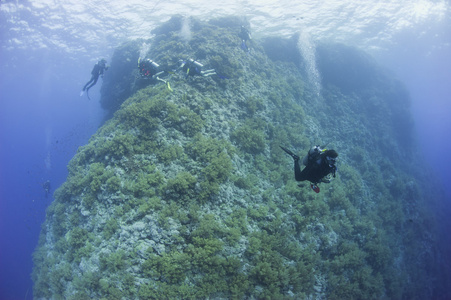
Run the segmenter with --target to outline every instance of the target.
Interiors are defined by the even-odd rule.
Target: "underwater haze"
[[[451,294],[442,287],[451,286],[450,262],[451,240],[446,234],[451,224],[447,217],[451,213],[451,185],[448,184],[451,169],[451,3],[449,1],[276,1],[277,4],[263,4],[260,1],[101,1],[100,5],[91,1],[0,1],[0,299],[32,299],[34,294],[36,298],[65,297],[64,291],[76,296],[68,273],[58,273],[62,279],[58,284],[35,275],[33,283],[30,275],[35,267],[35,274],[47,275],[42,257],[56,255],[58,247],[64,247],[54,243],[47,231],[55,234],[57,209],[65,210],[66,221],[77,197],[86,197],[84,187],[73,188],[73,193],[70,195],[63,186],[68,178],[82,174],[81,168],[89,163],[79,156],[95,151],[93,143],[100,149],[102,135],[113,134],[114,126],[107,122],[118,111],[112,122],[136,123],[124,114],[129,111],[131,116],[144,94],[157,98],[181,95],[179,103],[184,106],[188,100],[208,110],[216,104],[208,103],[220,99],[234,107],[230,95],[236,96],[233,101],[242,101],[239,95],[247,95],[246,99],[254,99],[253,107],[249,105],[241,109],[249,111],[249,121],[229,134],[225,121],[237,117],[225,107],[214,111],[215,115],[206,117],[182,109],[176,113],[205,121],[202,125],[190,124],[189,130],[209,133],[206,122],[215,116],[221,119],[216,135],[211,138],[228,151],[226,155],[210,145],[227,162],[230,155],[230,166],[220,166],[229,170],[230,178],[226,176],[210,186],[219,186],[207,196],[193,189],[193,195],[203,200],[188,208],[209,206],[204,211],[215,212],[215,206],[207,201],[220,198],[218,195],[242,193],[243,199],[248,199],[247,216],[241,210],[229,218],[248,218],[250,233],[244,227],[237,229],[243,237],[240,239],[227,232],[217,234],[231,249],[244,240],[252,245],[261,237],[262,244],[270,239],[272,230],[278,231],[261,222],[287,214],[287,220],[296,224],[296,238],[304,236],[302,226],[307,226],[314,236],[320,228],[322,233],[329,232],[328,240],[341,235],[337,228],[346,228],[327,224],[319,226],[320,216],[310,219],[307,213],[305,220],[314,220],[316,226],[309,227],[287,211],[298,203],[330,203],[330,214],[334,214],[331,201],[337,195],[354,199],[351,206],[354,214],[365,214],[372,206],[364,207],[363,202],[378,199],[386,200],[384,192],[373,196],[365,194],[375,190],[365,189],[369,177],[377,180],[379,175],[372,177],[364,159],[374,154],[369,152],[380,145],[388,134],[393,141],[393,148],[384,148],[386,157],[377,160],[381,175],[387,170],[393,170],[393,176],[381,179],[381,190],[390,191],[390,197],[398,197],[408,203],[413,195],[421,194],[430,213],[428,226],[436,222],[435,240],[426,240],[436,249],[434,262],[442,262],[441,266],[435,265],[423,273],[432,274],[437,285],[421,288],[420,293],[440,300]],[[119,111],[119,105],[127,99],[121,99],[119,104],[107,102],[127,89],[122,87],[133,75],[115,71],[113,61],[122,55],[134,69],[139,51],[165,57],[163,53],[175,53],[179,44],[171,48],[151,48],[170,34],[167,27],[160,29],[167,35],[163,38],[155,30],[164,24],[171,24],[172,16],[180,15],[185,20],[193,20],[176,29],[183,46],[199,38],[195,29],[198,26],[204,28],[209,20],[236,20],[235,16],[251,30],[255,51],[247,53],[231,42],[227,46],[237,52],[230,53],[231,65],[246,65],[246,71],[229,72],[224,68],[225,76],[192,83],[199,97],[182,95],[176,86],[191,87],[174,73],[171,95],[162,88],[147,88],[126,95],[131,97]],[[330,186],[321,185],[321,192],[316,196],[312,190],[297,192],[290,159],[279,153],[279,166],[265,166],[277,178],[274,181],[246,173],[250,167],[246,165],[250,161],[261,167],[263,154],[271,152],[271,158],[275,150],[269,146],[272,143],[266,134],[261,146],[245,145],[239,134],[248,129],[270,130],[254,120],[259,115],[269,117],[267,103],[255,99],[268,95],[268,99],[284,104],[285,98],[299,94],[299,102],[291,115],[299,116],[299,135],[293,130],[286,139],[290,147],[302,155],[315,143],[330,143],[338,153],[342,153],[343,179],[339,179]],[[350,295],[332,288],[341,285],[338,275],[325,275],[328,268],[333,269],[334,263],[326,267],[318,262],[326,259],[284,254],[275,247],[271,249],[285,267],[287,256],[291,261],[304,260],[307,268],[317,263],[322,271],[302,284],[311,288],[278,286],[274,289],[265,277],[263,267],[249,275],[248,286],[236,288],[236,295],[190,290],[191,297],[274,297],[280,295],[288,297],[337,297]],[[382,298],[388,295],[406,298],[413,295],[397,291],[396,285],[407,277],[413,281],[421,279],[407,272],[408,268],[402,270],[407,273],[392,285],[387,283],[390,274],[383,262],[375,262],[368,258],[372,253],[366,243],[364,249],[369,252],[358,252],[367,259],[373,271],[371,284],[375,286],[367,289],[374,292],[373,297]],[[181,160],[188,160],[189,155],[202,157],[194,141],[208,143],[193,132],[184,132],[186,123],[172,131],[166,128],[166,137],[180,136],[171,154]],[[202,168],[193,163],[188,171],[179,173],[186,177],[180,179],[175,168],[160,176],[168,192],[178,178],[189,186],[189,181],[199,179],[207,167]],[[359,111],[356,98],[366,99],[368,91],[399,96],[404,102],[401,110],[396,96],[391,103],[377,105],[375,98],[369,96],[367,100],[375,101],[372,113]],[[80,91],[91,75],[92,66],[103,57],[112,66],[89,92],[80,97]],[[287,68],[279,83],[276,77],[270,81],[274,84],[274,95],[268,90],[268,84],[249,82],[249,77],[264,78],[264,70],[258,68],[268,66],[268,71],[283,72],[284,66],[294,61],[300,70]],[[404,211],[406,222],[401,225],[375,221],[383,216],[371,216],[375,228],[387,227],[406,238],[401,231],[407,232],[418,214]],[[89,255],[85,257],[78,250],[88,248],[73,242],[79,249],[68,251],[66,266],[82,265],[86,274],[94,274],[95,270],[86,267]],[[75,233],[87,233],[81,222],[73,221],[58,233],[69,245]],[[176,196],[167,192],[168,199],[157,193],[160,187],[154,187],[156,195],[140,191],[125,196],[155,199],[157,195],[166,204],[178,197],[188,203],[183,192]],[[157,252],[158,256],[143,254],[144,266],[154,257],[155,260],[172,255],[169,261],[178,263],[187,252]],[[96,279],[100,287],[91,287],[93,294],[82,294],[97,297],[100,295],[113,299],[118,295],[111,287],[106,293],[104,278]],[[381,126],[382,130],[361,129],[354,138],[350,132],[366,122],[377,125],[378,120],[389,119],[394,128]],[[258,267],[257,251],[250,251],[235,255],[243,260],[248,260],[248,266]],[[191,270],[174,271],[170,279],[158,279],[168,285],[181,286],[180,271],[188,274]],[[125,268],[105,261],[102,272],[123,272]],[[222,42],[233,41],[228,35],[235,30],[238,36],[239,26],[234,27],[223,35],[212,35]],[[102,161],[102,166],[96,165],[98,156],[90,157],[91,168],[98,167],[101,173],[112,166]],[[354,185],[349,185],[345,173],[351,178],[364,178],[360,191]],[[144,289],[138,291],[121,289],[122,296],[131,295],[144,298]],[[119,242],[118,224],[110,233],[101,237]],[[316,243],[315,253],[319,256],[328,251],[332,262],[333,250],[321,248],[321,243]],[[407,182],[395,182],[398,168],[406,175],[401,178],[416,178]],[[294,199],[292,203],[279,204],[276,200],[279,190],[287,199]],[[152,265],[142,273],[154,278],[159,266]],[[346,113],[354,113],[348,120],[354,123],[347,128],[334,127],[346,121]],[[154,230],[168,237],[172,223],[161,225],[163,229]],[[380,92],[374,82],[383,82],[394,90]],[[217,56],[203,56],[203,64],[219,60]],[[132,257],[123,265],[130,267],[141,258]],[[256,235],[257,228],[269,231],[269,237]],[[233,76],[244,76],[240,87],[233,81]],[[152,286],[143,279],[128,278],[148,287]],[[169,154],[156,154],[161,165]],[[190,231],[196,238],[203,223]],[[297,118],[280,128],[293,128]],[[371,131],[371,141],[358,139]],[[268,190],[261,198],[255,187]],[[69,177],[68,162],[73,158],[72,173]],[[335,100],[326,111],[321,104]],[[101,210],[105,215],[113,216],[100,208],[92,209],[92,214]],[[204,51],[218,51],[218,46],[212,45]],[[254,199],[268,199],[268,207]],[[406,189],[417,180],[419,188]],[[101,242],[94,239],[88,242],[99,247]],[[353,156],[350,149],[358,148],[361,152]],[[304,237],[305,245],[296,249],[306,250],[308,238]],[[220,21],[214,23],[218,28],[226,28]],[[57,201],[53,193],[61,186]],[[295,51],[288,46],[295,39]],[[375,272],[383,264],[386,271]],[[290,234],[281,242],[292,241]],[[46,219],[46,210],[54,202]],[[40,232],[45,238],[38,244]],[[355,238],[351,232],[347,238],[350,241]],[[379,119],[378,112],[388,112]],[[33,252],[38,266],[33,266]],[[180,50],[181,57],[190,51]],[[279,141],[285,134],[272,138]],[[106,199],[105,193],[95,199]],[[158,286],[163,296],[165,287]],[[377,73],[364,73],[369,70],[377,70]],[[391,260],[395,266],[401,260]],[[279,169],[286,169],[290,177]],[[160,207],[160,203],[146,204]],[[208,221],[211,215],[202,215]],[[218,243],[209,246],[221,248]],[[275,279],[278,283],[288,279]],[[396,191],[396,184],[403,192]],[[138,203],[142,211],[144,203]],[[234,225],[225,221],[231,229]],[[392,241],[395,234],[386,239]],[[363,272],[370,270],[366,265]],[[170,105],[168,109],[178,110]],[[226,188],[226,182],[233,182]],[[288,87],[284,83],[294,83]]]

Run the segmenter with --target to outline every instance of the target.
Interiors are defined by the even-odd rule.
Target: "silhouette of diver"
[[[241,26],[241,30],[239,34],[237,35],[240,37],[241,41],[241,48],[245,51],[249,53],[250,51],[250,49],[247,44],[248,40],[250,43],[251,39],[251,35],[248,29],[245,28],[247,27]]]
[[[51,189],[51,185],[49,180],[48,180],[42,184],[42,186],[45,192],[45,197],[48,198],[48,194],[49,194]]]
[[[103,77],[104,71],[108,70],[108,66],[106,66],[106,61],[105,59],[101,59],[98,63],[95,64],[91,72],[91,78],[85,85],[80,95],[81,97],[84,93],[86,90],[88,94],[90,88],[94,86],[97,82],[100,75]],[[89,99],[89,94],[88,97]]]
[[[205,77],[213,75],[217,74],[216,73],[215,69],[206,70],[204,71],[202,70],[203,66],[202,64],[192,59],[187,60],[189,61],[180,61],[181,63],[180,67],[181,67],[183,71],[186,75],[186,77],[190,76],[194,76],[197,75]]]
[[[167,85],[167,87],[171,92],[172,90],[168,81],[161,78],[159,77],[162,76],[166,73],[166,74],[170,73],[164,70],[160,70],[160,66],[154,61],[150,59],[143,59],[142,61],[140,57],[138,60],[138,67],[140,74],[141,78],[145,79],[156,80],[163,82]]]

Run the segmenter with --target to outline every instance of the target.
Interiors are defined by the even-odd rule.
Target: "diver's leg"
[[[210,69],[212,70],[201,71],[201,75],[205,77],[209,76],[214,75],[216,74],[215,69]]]
[[[94,81],[85,89],[88,90],[95,85],[98,80],[98,76],[94,77],[92,80]]]
[[[299,163],[299,159],[294,159],[294,167],[295,177],[296,181],[301,181],[305,180],[305,179],[301,171]]]
[[[85,91],[90,84],[91,84],[94,79],[94,77],[90,77],[92,78],[87,82],[83,88],[83,91]]]
[[[166,84],[168,88],[168,89],[172,91],[171,87],[170,86],[169,81],[162,79],[157,76],[156,79],[157,80],[162,82]]]
[[[155,78],[155,79],[162,82],[166,83],[167,81],[158,77],[157,75]]]
[[[156,80],[160,81],[165,83],[167,87],[170,91],[173,91],[171,87],[170,86],[169,81],[162,79],[158,77],[156,77]]]

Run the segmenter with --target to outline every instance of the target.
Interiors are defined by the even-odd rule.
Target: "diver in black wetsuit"
[[[48,180],[42,184],[42,186],[45,192],[45,197],[47,198],[49,194],[51,189],[51,185],[49,180]]]
[[[108,70],[108,68],[106,65],[106,61],[105,59],[101,59],[98,63],[96,63],[91,72],[91,79],[87,82],[83,88],[82,92],[80,94],[81,97],[85,91],[89,91],[90,88],[95,85],[100,75],[102,75],[103,77],[104,71]]]
[[[205,77],[213,75],[217,74],[216,73],[215,69],[212,69],[204,71],[202,70],[203,66],[202,64],[192,59],[187,60],[189,61],[181,61],[181,67],[183,71],[186,75],[186,77],[190,76],[194,76],[197,75]]]
[[[161,70],[159,65],[154,61],[150,59],[143,59],[142,61],[140,57],[138,60],[138,67],[140,74],[141,78],[145,79],[156,80],[163,82],[167,85],[167,88],[171,91],[173,90],[170,86],[169,81],[163,79],[159,77],[166,73],[167,75],[168,73],[167,71]]]
[[[303,181],[307,180],[311,182],[311,186],[314,191],[318,193],[319,191],[318,183],[322,182],[327,183],[331,181],[329,174],[331,174],[335,179],[335,175],[337,168],[335,165],[336,159],[338,157],[338,153],[334,150],[330,150],[322,149],[318,146],[312,147],[304,158],[303,163],[306,167],[301,171],[299,163],[300,158],[292,152],[284,147],[279,146],[294,159],[294,165],[295,177],[296,181]]]
[[[139,59],[138,62],[138,66],[140,74],[142,78],[147,78],[149,79],[158,78],[158,75],[164,74],[164,70],[159,72],[159,67],[160,67],[157,63],[150,59],[142,59],[144,60]]]
[[[250,43],[251,37],[250,32],[245,28],[247,27],[241,26],[241,30],[238,36],[239,36],[242,42],[241,43],[241,47],[244,51],[249,52],[250,52],[250,49],[247,44],[248,40]]]

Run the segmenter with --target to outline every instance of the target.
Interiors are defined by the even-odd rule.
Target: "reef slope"
[[[429,298],[435,296],[428,286],[434,286],[436,257],[432,243],[434,224],[426,209],[421,185],[430,183],[426,177],[412,176],[421,173],[411,161],[417,155],[412,137],[407,94],[402,85],[384,72],[363,53],[343,45],[318,45],[317,64],[323,77],[321,94],[311,87],[302,56],[296,56],[296,43],[286,41],[275,47],[274,42],[252,41],[250,54],[240,48],[239,19],[222,19],[207,23],[189,19],[190,33],[181,30],[188,20],[175,17],[155,31],[152,40],[128,42],[116,50],[102,89],[102,105],[112,116],[68,164],[68,180],[54,193],[55,200],[48,209],[39,244],[34,254],[34,298],[39,299],[280,299],[287,298],[372,299],[379,298],[398,299]],[[320,185],[321,191],[318,195],[306,184],[300,187],[294,180],[292,161],[278,146],[283,144],[303,156],[312,145],[323,143],[339,152],[339,174],[332,183]],[[145,55],[169,70],[181,59],[195,58],[209,68],[215,68],[219,76],[187,78],[180,71],[167,75],[172,91],[162,82],[148,82],[137,77],[136,62],[146,44],[151,46]],[[285,51],[294,57],[285,56],[273,51]]]

